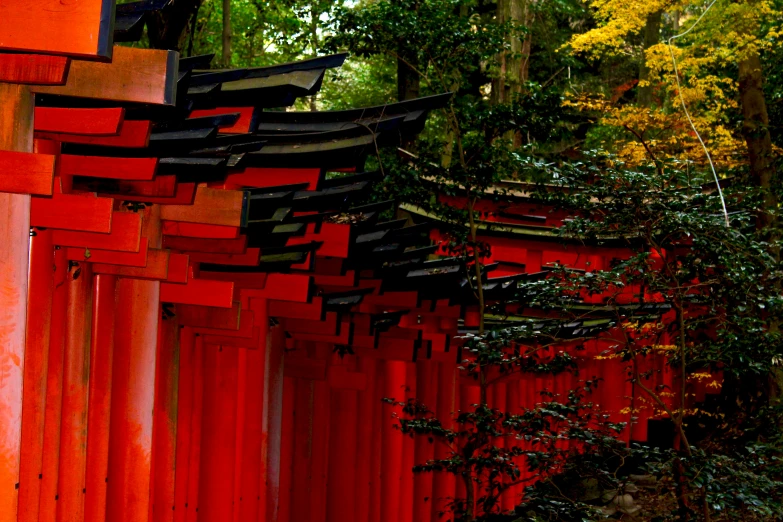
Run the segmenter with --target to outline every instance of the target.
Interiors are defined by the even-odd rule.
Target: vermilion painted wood
[[[101,180],[77,180],[77,186],[79,189],[96,190],[99,192],[99,196],[112,197],[119,200],[125,200],[125,198],[134,196],[142,198],[147,197],[163,199],[164,198],[173,198],[176,193],[177,184],[175,175],[156,175],[154,180],[148,181],[133,181],[119,180],[108,182]],[[145,201],[151,204],[152,201]]]
[[[9,83],[50,85],[61,85],[65,83],[70,60],[68,57],[31,54],[14,54],[0,53],[0,82]]]
[[[78,56],[86,58],[99,58],[110,59],[113,26],[110,22],[114,7],[111,1],[102,1],[68,3],[54,2],[30,2],[20,1],[4,2],[0,7],[0,18],[4,22],[0,32],[0,49],[38,52],[46,54],[60,54]]]
[[[23,405],[22,410],[21,457],[18,522],[37,522],[41,487],[40,475],[42,470],[45,410],[53,294],[54,290],[54,278],[53,263],[54,253],[51,230],[38,230],[30,239],[30,269],[28,279],[28,294]]]
[[[176,315],[162,319],[159,324],[158,351],[156,365],[155,402],[153,429],[151,502],[151,522],[173,522],[175,509],[175,482],[177,425],[179,362],[180,345],[179,340],[179,326]]]
[[[196,190],[195,198],[192,205],[166,205],[161,210],[161,219],[166,220],[238,227],[243,224],[243,209],[244,193],[240,191],[222,190],[199,186]]]
[[[235,439],[234,444],[233,480],[234,480],[231,505],[232,509],[231,513],[225,513],[224,516],[231,519],[235,522],[239,522],[240,510],[244,501],[241,489],[244,442],[245,429],[244,431],[247,403],[247,354],[248,350],[239,350],[237,354],[238,364],[236,387]],[[225,348],[222,344],[220,348]]]
[[[88,401],[87,438],[87,458],[85,508],[84,518],[85,522],[101,522],[105,521],[110,434],[112,375],[115,329],[115,299],[117,280],[114,276],[98,275],[94,278],[93,293],[93,309],[92,340],[90,352],[90,371]]]
[[[288,436],[281,436],[280,449],[280,472],[277,490],[276,504],[269,503],[268,522],[291,522],[293,488],[294,484],[293,477],[294,473],[293,468],[294,464],[297,435],[297,420],[302,421],[301,417],[307,413],[307,403],[299,400],[298,391],[298,379],[285,377],[283,381],[281,426],[281,433],[292,435]],[[270,494],[275,491],[274,483],[270,489]],[[301,405],[297,416],[297,404]],[[302,447],[303,451],[307,451],[306,447]]]
[[[138,252],[141,246],[141,229],[142,225],[141,214],[130,212],[113,212],[111,222],[111,233],[100,233],[59,230],[52,230],[53,243],[59,246],[78,247],[89,249],[108,250],[126,252]]]
[[[214,263],[247,266],[258,266],[260,257],[260,248],[246,248],[245,252],[241,254],[223,254],[199,252],[195,252],[190,254],[192,262],[207,263]],[[258,279],[259,275],[253,274],[252,278]]]
[[[188,473],[187,498],[185,505],[186,515],[185,522],[196,522],[198,518],[200,480],[201,470],[201,457],[203,414],[205,384],[204,379],[204,371],[206,363],[206,353],[202,337],[196,337],[194,345],[193,402],[192,416],[190,425],[191,437]]]
[[[59,472],[62,400],[63,384],[63,365],[65,330],[68,295],[66,281],[70,275],[67,270],[68,264],[63,250],[56,250],[54,254],[54,287],[52,309],[44,421],[43,456],[41,478],[41,490],[38,520],[42,522],[54,522],[56,518]]]
[[[443,423],[444,427],[451,428],[453,424],[452,420],[457,410],[456,379],[456,369],[454,365],[449,363],[438,363],[437,369],[438,375],[437,403],[436,416]],[[444,511],[454,493],[455,481],[453,476],[447,473],[435,472],[433,476],[433,489],[432,516],[436,517],[438,513]],[[435,451],[435,459],[447,458],[448,449],[436,446]]]
[[[124,119],[125,108],[89,108],[85,109],[75,108],[35,107],[35,114],[34,129],[36,133],[40,132],[74,134],[81,135],[105,135],[112,136],[118,134]],[[4,55],[0,55],[0,61]]]
[[[291,490],[286,500],[289,504],[290,514],[284,521],[291,522],[301,520],[311,520],[314,515],[311,502],[298,502],[297,499],[304,498],[310,499],[312,491],[312,439],[307,435],[313,431],[314,399],[313,382],[302,379],[295,379],[295,400],[293,404],[294,418],[294,439],[292,473],[290,480]]]
[[[185,284],[179,284],[161,283],[161,301],[165,302],[227,308],[231,308],[234,288],[232,283],[228,282],[199,279],[191,279]]]
[[[117,198],[126,201],[134,201],[157,204],[164,205],[191,205],[194,201],[196,190],[196,183],[177,183],[175,189],[174,195],[170,197],[166,196],[161,197],[153,196],[124,194]]]
[[[57,522],[84,518],[84,508],[86,481],[87,420],[89,383],[91,324],[92,318],[92,276],[89,264],[77,264],[72,266],[66,278],[68,297],[65,344],[63,366],[63,383],[59,478],[58,483]]]
[[[50,132],[41,130],[36,130],[35,135],[38,138],[49,139],[67,143],[72,143],[105,146],[109,147],[142,148],[149,146],[149,139],[152,125],[151,121],[139,120],[123,120],[120,125],[116,135],[99,136],[83,134],[74,134]]]
[[[298,303],[274,300],[270,302],[270,314],[275,317],[298,318],[312,320],[316,320],[322,317],[323,312],[322,307],[322,298],[318,297],[314,297],[311,303]]]
[[[235,239],[210,239],[175,236],[164,236],[163,241],[163,247],[178,251],[240,255],[246,252],[247,248],[247,236],[242,235]]]
[[[327,522],[356,522],[356,504],[354,495],[345,493],[355,491],[356,485],[356,465],[363,466],[368,462],[358,462],[356,453],[357,435],[357,392],[352,390],[333,390],[330,409],[331,417],[330,451],[328,468],[326,518]]]
[[[281,451],[284,409],[283,405],[284,383],[284,332],[279,325],[269,329],[264,329],[264,334],[262,342],[266,343],[267,355],[266,362],[267,366],[265,384],[267,410],[264,416],[267,431],[266,448],[262,448],[262,454],[266,459],[266,476],[261,477],[261,495],[259,518],[259,522],[270,522],[276,518],[279,509],[282,459]]]
[[[182,304],[177,306],[177,310],[180,324],[184,326],[190,326],[196,328],[196,334],[202,329],[213,329],[238,330],[240,323],[240,316],[246,312],[240,310],[239,304],[237,303],[230,308],[218,308],[203,306],[197,306]],[[252,312],[250,312],[250,317],[252,320]]]
[[[129,180],[148,181],[154,178],[157,168],[158,158],[122,158],[95,156],[81,156],[64,154],[59,157],[58,173],[63,176],[81,176],[123,180]]]
[[[175,101],[175,93],[178,53],[174,51],[157,50],[115,46],[110,63],[75,61],[71,64],[66,83],[60,86],[34,86],[32,90],[37,93],[116,101],[145,103],[163,105],[173,105]]]
[[[219,346],[205,345],[204,391],[203,408],[201,465],[200,472],[198,520],[206,522],[221,522],[231,517],[235,477],[234,472],[236,444],[236,421],[238,361],[238,353],[235,349],[221,350]]]
[[[327,491],[326,484],[328,469],[328,461],[330,438],[330,431],[329,427],[330,415],[331,391],[327,381],[315,381],[313,385],[314,391],[313,406],[314,410],[313,417],[313,432],[323,434],[319,437],[313,437],[311,442],[312,448],[312,454],[311,471],[313,479],[311,485],[311,521],[316,522],[325,522],[326,518]],[[319,356],[324,358],[328,357],[329,347],[323,344],[318,347]]]
[[[318,256],[324,256],[342,258],[348,258],[349,247],[351,242],[350,233],[351,229],[350,225],[326,223],[321,225],[320,233],[316,233],[311,230],[315,227],[308,227],[308,232],[303,236],[290,238],[287,245],[305,244],[314,241],[319,241],[323,243],[318,250]]]
[[[123,333],[115,338],[111,428],[111,438],[107,503],[107,519],[120,522],[145,520],[149,517],[151,459],[158,322],[160,318],[160,282],[120,278],[118,284],[117,297],[116,330]]]
[[[21,194],[51,195],[53,191],[55,156],[44,154],[38,154],[0,150],[0,170],[4,173],[0,178],[0,191],[5,192]]]
[[[189,237],[194,238],[221,239],[236,239],[239,235],[239,228],[215,225],[210,225],[194,223],[188,223],[172,221],[165,221],[162,223],[164,235]]]
[[[433,499],[433,478],[432,473],[418,473],[414,475],[413,492],[413,522],[430,522],[431,518]],[[416,398],[433,411],[437,408],[437,374],[435,370],[435,363],[427,360],[419,360],[416,364]],[[415,442],[415,452],[414,461],[419,464],[434,459],[434,445],[423,437],[416,437]]]
[[[188,278],[189,260],[189,255],[170,253],[169,256],[167,277],[166,277],[165,282],[170,283],[178,283],[183,284],[187,282]]]
[[[372,474],[373,463],[376,459],[373,453],[373,441],[379,437],[380,426],[375,425],[375,411],[380,408],[381,401],[376,395],[376,389],[377,381],[375,377],[377,364],[375,360],[358,357],[358,368],[367,378],[367,388],[358,393],[358,399],[357,414],[362,421],[357,424],[357,445],[356,449],[357,461],[356,483],[355,496],[356,500],[355,509],[355,517],[357,521],[370,521],[370,506]]]
[[[168,273],[169,250],[147,249],[147,263],[146,267],[140,267],[124,266],[100,263],[93,263],[93,272],[99,274],[106,274],[137,279],[152,280],[166,280]]]
[[[3,313],[0,317],[0,364],[3,369],[3,385],[0,389],[0,522],[15,520],[17,515],[20,456],[20,441],[22,418],[23,386],[23,372],[25,353],[25,335],[27,300],[28,254],[30,218],[30,196],[1,193],[0,198],[0,297],[3,303]],[[33,152],[32,124],[33,110],[33,98],[26,86],[0,84],[0,149],[21,152]]]
[[[386,422],[382,427],[382,445],[384,449],[381,455],[381,489],[383,493],[381,500],[381,522],[387,522],[397,521],[400,517],[400,504],[403,449],[403,435],[393,427],[392,423]],[[383,362],[384,390],[385,396],[400,401],[405,398],[406,370],[406,363],[401,361],[387,361]],[[385,420],[391,418],[393,412],[401,414],[398,407],[384,403],[383,407]]]
[[[244,387],[238,389],[244,393],[244,403],[245,409],[241,424],[238,424],[238,430],[242,430],[241,445],[237,449],[237,475],[239,480],[235,490],[235,497],[240,498],[235,511],[237,521],[266,519],[266,492],[268,437],[268,427],[267,416],[269,412],[269,393],[267,385],[266,373],[270,355],[267,342],[268,320],[265,301],[260,301],[251,313],[246,315],[257,316],[260,323],[265,325],[259,338],[259,342],[256,350],[243,350],[240,355],[245,354],[245,372]]]
[[[237,329],[229,328],[201,327],[194,327],[194,332],[200,335],[210,336],[210,340],[213,336],[219,336],[222,341],[230,342],[230,338],[254,339],[259,340],[257,329],[255,323],[254,312],[247,310],[242,310],[238,327]],[[199,308],[208,308],[212,310],[230,310],[228,309],[217,309],[206,307],[196,307]],[[209,344],[222,344],[216,343],[211,340]],[[249,343],[254,349],[256,346]]]
[[[141,248],[136,252],[121,252],[108,250],[77,248],[73,247],[67,248],[67,258],[72,261],[77,261],[91,264],[95,263],[134,267],[146,267],[148,260],[148,240],[142,237]]]
[[[322,169],[298,169],[268,168],[246,167],[239,172],[227,174],[224,184],[225,188],[232,189],[247,187],[260,188],[301,183],[308,183],[308,190],[316,190],[320,181],[324,175]]]
[[[183,327],[180,331],[179,369],[177,399],[177,427],[175,447],[176,451],[174,477],[174,501],[173,518],[174,522],[185,522],[186,510],[191,444],[192,436],[191,429],[191,421],[193,413],[194,385],[193,378],[195,370],[194,363],[195,337],[191,328]]]
[[[32,197],[30,220],[32,226],[50,228],[91,232],[109,233],[111,228],[113,200],[109,198],[102,198],[86,195],[59,194],[55,193],[52,197]]]
[[[224,330],[210,330],[214,332],[230,332],[227,334],[216,335],[214,334],[204,334],[203,336],[205,343],[219,345],[225,347],[248,348],[254,351],[258,348],[259,344],[262,340],[260,327],[253,327],[251,336],[245,337],[238,336],[238,332],[232,332]],[[232,333],[235,335],[230,335]]]
[[[194,118],[226,114],[240,113],[239,119],[232,125],[219,127],[219,132],[225,134],[247,133],[252,132],[251,125],[255,109],[254,107],[220,107],[213,109],[207,109],[195,110],[191,112],[190,117]]]

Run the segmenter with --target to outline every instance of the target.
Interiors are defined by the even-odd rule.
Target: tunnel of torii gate
[[[50,3],[10,0],[0,3],[0,251],[0,521],[148,521],[402,522],[435,520],[450,498],[462,493],[452,477],[444,473],[412,474],[411,467],[443,452],[424,441],[405,438],[392,425],[395,406],[381,402],[382,397],[420,398],[446,423],[460,408],[478,402],[476,383],[459,374],[460,333],[476,328],[476,310],[458,261],[439,255],[442,236],[437,218],[416,207],[404,207],[405,219],[382,221],[394,202],[358,206],[380,174],[362,171],[364,160],[378,146],[393,146],[421,131],[428,112],[446,104],[448,94],[355,110],[324,112],[274,112],[318,91],[326,69],[342,65],[345,54],[262,68],[209,70],[211,56],[180,58],[176,52],[113,46],[113,42],[138,40],[146,17],[169,0],[115,5],[109,0]],[[488,300],[501,299],[520,279],[540,277],[552,261],[584,270],[630,254],[625,245],[564,245],[550,231],[568,216],[535,206],[519,186],[500,203],[486,201],[487,218],[504,226],[482,228],[482,238],[493,247],[485,269]],[[600,357],[603,341],[580,341],[596,331],[619,328],[608,320],[562,324],[560,350],[572,351],[584,373],[605,379],[594,398],[616,420],[629,420],[634,399],[637,418],[622,436],[643,442],[656,412],[644,406],[624,375],[624,362]],[[541,390],[568,391],[579,377],[567,374],[556,376],[521,376],[497,382],[489,392],[490,405],[511,410],[534,405]],[[645,359],[657,384],[676,386],[662,355]],[[510,508],[521,499],[521,485],[506,492],[502,506]]]

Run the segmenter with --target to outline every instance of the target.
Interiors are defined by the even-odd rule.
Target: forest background
[[[779,200],[783,193],[779,179],[783,113],[783,0],[306,0],[175,0],[149,20],[142,46],[180,50],[184,56],[214,53],[213,68],[271,65],[341,51],[351,53],[343,68],[328,71],[319,94],[298,102],[297,110],[328,110],[376,105],[444,92],[455,93],[446,109],[430,115],[425,132],[401,151],[380,153],[368,163],[385,171],[374,197],[418,205],[452,223],[453,252],[464,259],[480,314],[479,328],[470,335],[463,371],[474,374],[482,389],[481,401],[452,420],[437,419],[421,404],[400,403],[399,429],[408,434],[447,441],[455,450],[416,467],[419,472],[445,470],[465,482],[465,498],[455,499],[444,520],[594,520],[606,517],[634,520],[779,520],[783,518],[783,462],[781,458],[783,362]],[[573,368],[567,357],[532,366],[529,359],[553,333],[484,320],[501,308],[535,306],[570,317],[563,298],[634,287],[642,288],[675,319],[658,333],[648,327],[661,317],[631,316],[616,298],[605,298],[601,313],[622,327],[628,341],[616,344],[613,355],[629,362],[628,378],[672,424],[672,439],[660,447],[618,444],[611,434],[623,428],[603,422],[585,398],[594,382],[519,416],[486,407],[486,377],[492,371],[558,372]],[[552,277],[520,284],[511,302],[497,303],[483,299],[485,245],[479,240],[477,203],[489,188],[505,178],[580,189],[535,195],[550,205],[579,210],[580,216],[561,229],[562,236],[591,242],[609,233],[640,246],[637,256],[604,270],[582,273],[552,266]],[[666,346],[671,367],[688,383],[722,372],[721,399],[708,406],[692,404],[685,394],[672,400],[666,390],[650,389],[632,361],[650,354],[662,334],[676,340]],[[502,509],[498,498],[520,475],[518,456],[542,479],[526,488],[525,502],[511,511]],[[432,183],[467,202],[458,208],[444,206],[432,196]],[[496,443],[505,438],[536,441],[532,446]],[[563,440],[577,441],[578,451],[563,451]]]

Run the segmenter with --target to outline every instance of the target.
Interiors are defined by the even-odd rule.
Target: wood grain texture
[[[109,250],[89,249],[74,247],[67,248],[66,255],[69,261],[74,261],[136,267],[144,267],[147,265],[148,247],[148,242],[145,237],[141,243],[141,246],[138,252],[121,252]]]
[[[243,210],[244,193],[240,191],[233,191],[216,189],[200,186],[196,188],[195,198],[192,205],[171,205],[163,206],[161,210],[161,219],[165,220],[228,226],[242,226],[244,219]]]
[[[147,264],[143,267],[122,266],[113,264],[97,263],[93,263],[93,272],[97,274],[104,274],[115,275],[127,278],[149,280],[164,280],[167,278],[169,258],[169,251],[157,249],[149,248],[147,252]]]
[[[28,54],[10,54],[0,53],[0,82],[9,83],[48,85],[61,85],[65,83],[70,60],[68,57]]]
[[[20,194],[51,195],[53,191],[55,160],[54,155],[7,151],[0,150],[0,192],[4,192]]]
[[[61,133],[82,135],[111,136],[117,135],[123,122],[125,112],[123,108],[69,108],[47,107],[36,107],[34,126],[36,133],[41,132]]]
[[[8,0],[0,3],[0,18],[3,22],[0,26],[0,48],[9,50],[38,52],[48,54],[68,55],[86,58],[108,59],[112,58],[114,0],[73,0],[68,2],[57,0]]]
[[[141,215],[133,212],[114,212],[112,216],[111,229],[110,234],[78,231],[58,230],[53,230],[53,244],[60,246],[75,247],[126,252],[138,252],[141,244],[141,230],[142,224]]]
[[[48,94],[127,102],[135,102],[162,105],[175,105],[178,53],[174,51],[157,50],[123,47],[115,47],[111,63],[101,63],[81,61],[75,61],[71,64],[66,83],[61,86],[32,86],[33,93]]]

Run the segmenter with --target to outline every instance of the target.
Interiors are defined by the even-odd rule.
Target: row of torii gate
[[[459,331],[475,327],[475,305],[460,292],[461,271],[454,259],[434,259],[442,233],[427,213],[410,206],[408,219],[383,221],[380,217],[393,203],[358,204],[379,174],[361,172],[364,158],[378,145],[392,145],[420,131],[428,112],[447,103],[443,96],[348,111],[305,113],[268,111],[318,91],[326,69],[341,65],[344,54],[265,68],[209,71],[209,57],[180,58],[175,52],[112,46],[112,39],[133,40],[151,9],[163,8],[168,1],[113,5],[113,0],[40,1],[9,0],[0,4],[0,293],[0,521],[278,521],[433,522],[461,488],[447,473],[412,474],[412,466],[445,453],[424,440],[405,439],[393,426],[394,406],[381,402],[382,397],[420,398],[446,423],[460,408],[478,401],[478,387],[458,373]],[[499,298],[520,279],[555,261],[579,268],[602,266],[629,253],[626,247],[573,247],[553,240],[550,232],[565,216],[538,207],[521,193],[509,196],[500,212],[489,204],[490,220],[504,220],[504,234],[483,237],[492,247],[491,298]],[[594,327],[576,323],[565,335],[562,350],[579,348],[581,372],[606,379],[595,398],[617,420],[627,420],[634,395],[620,361],[594,358],[606,348],[598,341],[582,341]],[[577,375],[532,375],[502,382],[489,391],[492,406],[509,409],[533,406],[542,388],[563,393],[577,384]],[[644,441],[652,409],[641,409],[626,436]],[[662,356],[645,362],[658,370],[655,384],[674,385]],[[521,485],[503,496],[504,510],[521,500]]]

